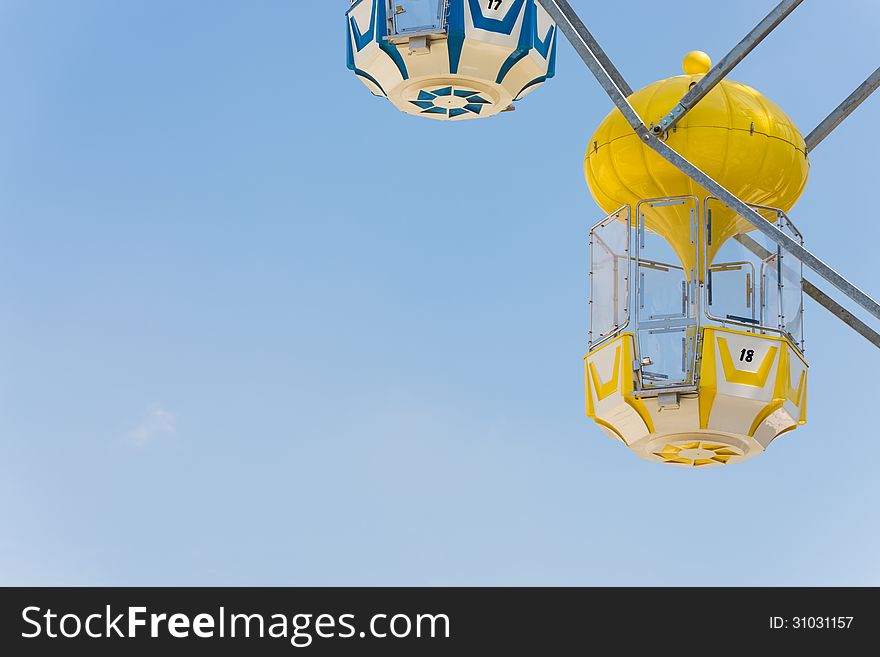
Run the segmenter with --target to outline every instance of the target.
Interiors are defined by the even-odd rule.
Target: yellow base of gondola
[[[634,334],[624,333],[592,350],[585,358],[586,399],[587,413],[609,436],[624,443],[640,456],[651,461],[691,467],[737,463],[763,452],[776,437],[806,423],[807,364],[798,350],[784,337],[711,327],[702,329],[702,346],[696,385],[673,394],[674,404],[668,396],[659,397],[659,390],[636,392],[639,371],[634,370]],[[751,362],[741,362],[735,357],[744,352],[752,352]]]

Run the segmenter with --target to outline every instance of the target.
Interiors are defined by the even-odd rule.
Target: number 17
[[[503,0],[488,0],[488,7],[486,7],[490,10],[496,10],[501,7]]]

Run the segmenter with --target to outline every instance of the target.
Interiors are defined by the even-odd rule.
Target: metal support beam
[[[632,89],[595,39],[566,0],[537,0],[552,17],[587,65],[600,80],[600,84],[605,85],[601,78],[608,78],[620,94],[625,98],[633,93]],[[598,65],[603,71],[604,75],[600,77],[593,68]],[[611,91],[606,89],[610,96]]]
[[[842,321],[876,347],[880,348],[880,334],[828,295],[807,279],[802,279],[802,286],[803,292],[836,317]],[[749,236],[744,234],[734,235],[733,239],[738,242],[762,260],[765,260],[773,254]]]
[[[704,97],[720,82],[768,35],[804,0],[782,0],[764,19],[725,56],[684,96],[674,108],[652,127],[652,132],[656,135],[666,134]]]
[[[807,152],[810,152],[820,143],[865,100],[880,86],[880,67],[878,67],[869,77],[806,137]]]
[[[596,42],[566,0],[539,0],[555,20],[606,92],[644,143],[768,237],[800,260],[807,266],[875,317],[880,319],[880,304],[790,237],[768,222],[750,207],[679,154],[650,132],[628,101],[590,44]],[[608,65],[611,70],[617,71],[609,60]]]
[[[731,209],[780,246],[793,255],[831,284],[878,319],[880,319],[880,305],[873,299],[796,241],[767,221],[754,210],[663,142],[645,132],[647,145]]]
[[[830,297],[808,280],[804,279],[802,283],[804,292],[820,305],[870,342],[876,347],[880,348],[880,335],[861,320]]]

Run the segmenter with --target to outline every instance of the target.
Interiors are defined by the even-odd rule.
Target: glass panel
[[[691,371],[693,360],[695,326],[675,328],[641,329],[639,335],[642,363],[641,371],[642,387],[647,388],[689,384],[692,380]]]
[[[724,262],[716,262],[709,267],[707,285],[707,307],[710,314],[732,320],[756,325],[760,324],[759,313],[755,300],[757,278],[755,263],[745,260]],[[732,251],[735,247],[727,250]]]
[[[643,389],[686,385],[691,383],[695,355],[696,311],[693,276],[697,253],[696,243],[698,207],[697,200],[691,196],[649,201],[640,204],[638,210],[636,278],[636,306],[638,322],[638,356],[641,360],[641,385]]]
[[[705,283],[705,307],[707,316],[726,325],[731,325],[761,333],[769,331],[787,333],[799,347],[803,339],[802,314],[802,263],[743,219],[738,217],[714,199],[709,199],[706,210],[706,249],[709,259]],[[772,208],[754,207],[759,214],[800,242],[800,234],[783,213]]]
[[[668,262],[652,260],[641,257],[638,262],[639,308],[639,323],[672,319],[685,319],[688,315],[688,282],[682,267]]]
[[[766,259],[762,265],[761,306],[761,325],[769,327],[778,328],[780,322],[781,312],[780,304],[781,300],[779,286],[780,260],[777,254],[773,254]]]
[[[803,304],[802,289],[803,267],[799,259],[784,249],[777,247],[775,254],[768,259],[765,268],[765,287],[764,320],[767,324],[775,326],[790,337],[797,346],[802,348],[803,336]],[[780,218],[780,227],[795,240],[802,241],[800,235],[787,218],[783,214]]]
[[[780,253],[782,262],[781,266],[782,276],[782,309],[780,326],[784,332],[788,334],[798,346],[802,349],[803,337],[803,266],[800,260],[783,248]],[[784,215],[781,218],[781,228],[789,235],[800,243],[803,241],[798,231]]]
[[[419,32],[441,32],[444,28],[444,12],[446,0],[393,0],[392,4],[394,12],[394,24],[396,34]]]
[[[628,283],[629,277],[629,210],[625,208],[601,221],[591,232],[590,239],[591,271],[590,276],[590,341],[592,345],[621,330],[628,323],[629,311]]]

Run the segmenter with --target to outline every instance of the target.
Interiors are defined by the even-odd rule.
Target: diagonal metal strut
[[[560,2],[553,0],[538,0],[550,14],[601,85],[617,104],[619,100],[624,100],[634,92],[613,63],[604,52],[571,6],[564,0]]]
[[[751,208],[651,133],[636,112],[590,46],[590,42],[595,40],[580,32],[586,30],[567,0],[538,0],[553,18],[631,126],[644,143],[768,237],[777,244],[799,259],[807,266],[876,318],[880,320],[880,304],[790,237],[768,222]]]
[[[870,76],[806,137],[807,152],[810,152],[820,143],[865,100],[880,86],[880,66]]]
[[[880,304],[796,241],[768,222],[754,210],[663,142],[650,135],[642,125],[642,131],[651,138],[645,139],[647,145],[734,211],[745,219],[761,232],[780,246],[799,259],[807,266],[878,319],[880,319]]]
[[[811,298],[871,343],[876,347],[880,348],[880,335],[864,322],[830,297],[824,292],[808,280],[804,279],[802,283],[804,293],[811,297]]]
[[[656,135],[664,134],[670,130],[703,98],[720,82],[768,35],[801,4],[802,0],[782,0],[763,20],[706,74],[657,124],[652,127],[652,132]]]
[[[837,302],[807,279],[802,279],[802,286],[803,292],[836,317],[875,346],[880,348],[880,334],[852,313]],[[744,234],[740,234],[733,237],[734,239],[762,260],[765,260],[773,254],[749,236]]]

